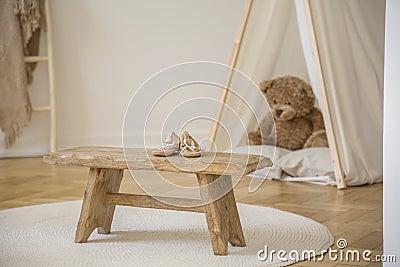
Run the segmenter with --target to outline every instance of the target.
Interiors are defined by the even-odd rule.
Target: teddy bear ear
[[[307,97],[313,100],[315,99],[314,93],[313,92],[311,86],[307,86],[309,87],[304,87],[300,89],[302,94]]]
[[[268,89],[272,88],[274,81],[275,80],[266,80],[268,81],[264,81],[260,83],[260,90],[265,93],[266,93]]]

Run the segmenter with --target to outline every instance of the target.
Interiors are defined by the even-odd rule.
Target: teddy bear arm
[[[249,144],[252,145],[261,145],[262,143],[261,132],[259,128],[257,131],[250,131],[248,134]]]
[[[260,124],[262,144],[265,145],[274,145],[276,144],[276,140],[275,127],[274,120],[272,116],[272,114],[268,113],[264,118]]]
[[[325,128],[324,123],[323,116],[320,110],[319,109],[314,107],[312,111],[307,115],[307,118],[311,121],[313,128],[313,132],[326,129]]]
[[[272,123],[271,127],[265,128],[263,128],[261,132],[262,144],[265,145],[276,145],[276,139],[275,128],[273,124]]]
[[[250,145],[275,145],[276,143],[276,139],[274,122],[273,118],[271,114],[267,114],[261,122],[257,131],[252,131],[248,133],[249,141]]]

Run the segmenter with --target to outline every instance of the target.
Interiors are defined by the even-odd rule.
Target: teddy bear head
[[[284,76],[271,80],[263,81],[260,85],[260,89],[265,96],[275,119],[279,121],[289,121],[295,118],[303,117],[304,116],[311,112],[315,104],[315,98],[311,86],[300,78],[292,76]]]

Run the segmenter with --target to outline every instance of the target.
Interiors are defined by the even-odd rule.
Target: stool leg
[[[229,216],[230,225],[229,230],[229,242],[230,242],[232,246],[244,247],[247,245],[246,244],[241,224],[239,214],[237,209],[236,202],[234,195],[233,189],[232,188],[225,196],[225,203],[226,203]],[[231,183],[231,179],[230,177],[230,181]]]
[[[106,193],[115,193],[119,191],[120,186],[123,175],[123,169],[108,169],[90,168],[88,181],[84,196],[81,212],[76,232],[75,241],[77,243],[85,243],[95,228],[98,228],[98,233],[105,234],[110,233],[111,224],[113,219],[115,205],[105,205],[103,204]]]
[[[239,214],[237,209],[236,202],[233,189],[232,180],[231,176],[225,175],[220,178],[224,180],[223,181],[224,192],[229,191],[222,197],[220,201],[222,201],[225,209],[227,210],[228,215],[227,219],[229,222],[229,236],[228,240],[232,246],[245,247],[246,245],[241,224]]]
[[[219,178],[217,175],[197,174],[202,201],[202,203],[208,203],[204,205],[204,209],[210,234],[214,253],[216,255],[228,255],[228,241],[233,246],[245,247],[246,245],[233,191],[231,176],[226,175],[221,177],[218,181],[210,185],[211,183]],[[223,196],[216,200],[214,200],[220,196],[221,192],[228,192]],[[208,184],[210,186],[203,187]]]
[[[200,187],[200,191],[202,202],[207,204],[204,205],[204,209],[209,231],[210,233],[213,250],[215,255],[228,255],[229,222],[226,219],[228,215],[226,207],[222,198],[218,199],[214,201],[214,199],[218,197],[218,193],[227,185],[221,181],[220,181],[211,185],[208,185],[220,177],[216,175],[202,174],[197,174],[198,180]]]

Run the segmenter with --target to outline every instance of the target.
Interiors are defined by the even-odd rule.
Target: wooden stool
[[[174,164],[170,162],[171,158],[156,157],[151,155],[151,150],[141,149],[125,149],[125,155],[122,148],[100,147],[79,147],[53,153],[44,157],[44,161],[51,164],[75,165],[90,167],[88,183],[85,192],[80,217],[76,231],[75,242],[80,243],[85,243],[94,229],[98,227],[98,234],[109,234],[113,217],[115,205],[119,205],[187,211],[205,213],[209,231],[211,236],[212,246],[215,255],[228,255],[228,241],[233,246],[246,246],[233,191],[231,176],[245,175],[258,169],[271,166],[271,161],[267,158],[255,155],[204,152],[200,158],[190,160],[177,155],[173,156]],[[175,203],[183,203],[182,207],[169,204],[172,198],[164,197],[165,202],[156,200],[154,196],[118,193],[123,175],[123,171],[129,167],[132,170],[155,170],[160,171],[196,173],[200,188],[201,200],[187,199],[173,199]],[[222,192],[228,192],[215,201]],[[208,185],[216,180],[220,179],[212,185]],[[163,200],[162,196],[156,198]]]

